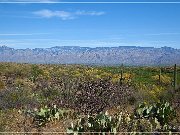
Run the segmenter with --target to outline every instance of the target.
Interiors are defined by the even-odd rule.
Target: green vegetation
[[[148,118],[148,119],[152,117],[152,118],[156,118],[161,125],[163,126],[167,124],[169,124],[170,121],[173,120],[173,119],[176,115],[175,111],[173,109],[168,102],[164,102],[166,103],[158,103],[151,105],[141,104],[137,107],[135,111],[136,111],[135,114],[136,114],[135,116],[139,118]]]
[[[173,120],[176,116],[175,110],[172,108],[168,102],[164,102],[166,103],[158,103],[151,105],[147,105],[144,103],[139,105],[131,115],[127,114],[119,113],[113,116],[108,115],[108,113],[102,113],[98,114],[95,116],[91,116],[81,117],[76,123],[76,124],[71,123],[71,127],[68,128],[67,131],[69,134],[73,133],[80,134],[86,132],[96,132],[94,133],[100,132],[101,134],[109,132],[109,133],[113,134],[117,134],[117,131],[132,132],[153,132],[157,131],[162,132],[175,131],[176,128],[170,125],[169,122]]]
[[[179,132],[180,118],[180,106],[179,98],[180,92],[179,88],[180,84],[180,67],[176,65],[172,65],[171,67],[130,67],[122,65],[113,67],[103,66],[69,65],[45,65],[6,63],[0,63],[0,132],[67,132],[70,134],[81,134],[81,132],[107,132],[115,134],[118,132],[171,132]]]

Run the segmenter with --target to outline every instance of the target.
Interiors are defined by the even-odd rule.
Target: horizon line
[[[0,45],[0,47],[5,47],[15,49],[32,49],[30,50],[35,49],[46,49],[58,47],[73,47],[88,48],[114,48],[123,47],[127,47],[131,48],[129,47],[140,48],[156,48],[154,49],[163,48],[167,48],[180,49],[180,48],[176,48],[168,46],[155,47],[151,46],[101,46],[97,47],[99,46],[95,47],[83,46],[58,46],[46,47],[32,48],[27,48],[29,47],[25,48],[20,48],[12,47],[4,45]]]

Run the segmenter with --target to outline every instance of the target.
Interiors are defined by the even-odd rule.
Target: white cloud
[[[47,18],[58,17],[62,19],[62,20],[73,19],[74,18],[72,14],[70,12],[62,11],[53,11],[45,9],[46,10],[40,10],[32,13],[41,17]]]
[[[41,10],[33,12],[33,14],[43,18],[48,18],[57,17],[63,20],[68,20],[77,18],[79,16],[98,16],[106,14],[104,13],[106,12],[89,11],[83,11],[85,10],[81,11],[72,12],[62,11],[54,11],[46,9],[42,10]]]

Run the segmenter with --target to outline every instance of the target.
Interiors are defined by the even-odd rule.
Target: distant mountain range
[[[92,64],[99,65],[118,65],[123,63],[124,65],[141,66],[171,65],[176,63],[176,64],[180,65],[180,49],[176,49],[169,47],[156,48],[150,47],[141,47],[131,46],[109,47],[100,47],[92,48],[88,47],[68,46],[58,46],[50,48],[46,48],[24,49],[18,49],[10,48],[6,46],[0,46],[0,62],[7,62],[30,63],[53,64],[87,64],[94,65]]]

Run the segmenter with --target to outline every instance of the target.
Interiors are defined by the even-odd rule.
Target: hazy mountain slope
[[[175,49],[168,47],[159,48],[147,47],[133,47],[135,46],[127,47],[99,47],[95,48],[83,47],[69,46],[71,47],[56,47],[41,49],[42,48],[30,49],[15,49],[4,46],[0,47],[0,61],[3,62],[13,62],[34,63],[50,63],[71,64],[84,64],[113,65],[120,64],[122,63],[126,65],[170,65],[175,64],[175,63],[180,65],[180,49]]]

